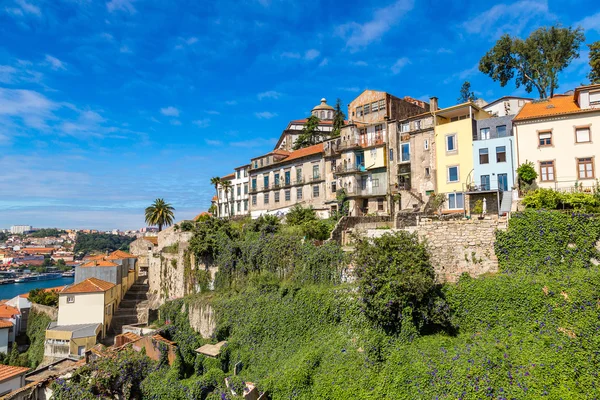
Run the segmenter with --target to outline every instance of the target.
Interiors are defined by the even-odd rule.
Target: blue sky
[[[600,4],[596,1],[522,1],[499,3],[491,7],[480,1],[355,1],[245,0],[204,2],[148,0],[0,0],[0,228],[15,224],[106,229],[143,227],[143,208],[160,196],[175,205],[177,219],[190,218],[208,207],[214,190],[209,183],[210,176],[225,175],[254,156],[270,150],[289,120],[305,117],[322,96],[334,103],[339,96],[345,105],[366,88],[424,99],[438,95],[441,107],[455,104],[462,81],[470,80],[476,93],[488,101],[503,95],[526,93],[511,86],[503,88],[477,71],[478,60],[502,33],[524,36],[537,27],[559,21],[564,25],[582,25],[586,30],[586,44],[600,39]],[[587,81],[587,50],[584,46],[580,58],[561,75],[561,91]]]

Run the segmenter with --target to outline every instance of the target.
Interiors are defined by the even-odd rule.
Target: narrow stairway
[[[149,287],[146,276],[141,276],[138,279],[127,292],[113,316],[109,332],[106,337],[102,342],[106,345],[110,345],[114,344],[114,337],[122,332],[122,327],[126,325],[142,323],[147,323],[148,315],[148,295]]]
[[[504,215],[510,212],[511,212],[513,191],[504,191],[503,193],[502,191],[502,196],[499,215]]]

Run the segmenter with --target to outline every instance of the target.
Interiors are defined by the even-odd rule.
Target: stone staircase
[[[513,199],[512,200],[513,195],[513,191],[504,191],[502,196],[499,213],[501,215],[507,214],[511,212],[512,205]]]
[[[149,299],[148,297],[149,287],[146,276],[138,278],[137,282],[136,282],[125,295],[113,317],[111,325],[111,330],[114,335],[122,334],[122,327],[126,325],[142,323],[147,323],[148,317],[148,311]]]

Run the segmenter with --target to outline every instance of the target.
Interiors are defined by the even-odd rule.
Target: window
[[[236,175],[237,179],[240,179],[240,170],[238,170],[237,172],[236,170]]]
[[[490,128],[484,128],[480,129],[480,140],[485,140],[490,139]]]
[[[407,122],[401,124],[401,132],[408,132],[409,130],[409,123]]]
[[[379,187],[379,180],[378,178],[374,178],[372,181],[372,186],[373,188],[378,187]]]
[[[268,189],[269,185],[269,176],[267,175],[268,176],[264,176],[264,189]]]
[[[303,199],[303,188],[301,187],[299,188],[297,188],[297,201],[299,201]]]
[[[314,187],[313,185],[313,196],[314,198],[319,197],[319,185],[315,185]]]
[[[507,136],[507,132],[506,125],[496,126],[497,133],[497,137],[505,137]]]
[[[274,186],[277,187],[280,185],[280,177],[279,173],[275,173],[274,176]]]
[[[264,196],[264,204],[269,204],[269,193],[265,193]]]
[[[490,190],[490,175],[481,175],[480,179],[481,181],[481,190]]]
[[[356,115],[359,117],[363,116],[363,108],[361,107],[357,107],[356,110]]]
[[[371,104],[371,111],[373,112],[377,112],[379,108],[378,105],[380,104],[376,101]]]
[[[320,177],[319,170],[319,165],[317,164],[318,165],[313,165],[313,179],[318,179]]]
[[[244,200],[244,211],[247,211],[248,209],[248,200]]]
[[[595,91],[597,92],[590,92],[589,94],[589,98],[590,104],[592,104],[600,102],[600,91]]]
[[[464,209],[464,197],[463,193],[449,193],[448,196],[448,209]]]
[[[448,167],[448,182],[458,182],[459,180],[459,170],[458,166],[454,166],[452,167]]]
[[[375,131],[376,135],[381,135],[383,131],[383,124],[377,124],[379,125],[375,125]]]
[[[488,148],[481,148],[483,149],[479,149],[479,163],[482,164],[488,164],[489,162],[489,155]]]
[[[377,202],[378,211],[384,211],[384,200],[383,198],[379,198],[378,197]]]
[[[298,182],[302,182],[303,180],[302,172],[302,168],[296,168],[296,181]]]
[[[504,173],[505,174],[498,174],[498,189],[503,191],[507,191],[508,189],[508,174]]]
[[[552,132],[541,132],[538,134],[539,138],[539,145],[540,147],[545,146],[551,146],[552,144]]]
[[[421,128],[421,122],[422,121],[418,120],[416,121],[415,122],[415,130],[420,130]]]
[[[332,193],[336,193],[337,191],[337,184],[334,180],[331,184],[331,191]]]
[[[500,146],[496,147],[496,160],[498,163],[502,162],[506,162],[506,147],[504,146]]]
[[[587,179],[594,178],[593,158],[589,157],[587,158],[581,158],[577,159],[578,175],[578,179]]]
[[[590,128],[588,127],[581,127],[575,129],[576,135],[576,143],[584,143],[589,142],[591,141],[590,132]]]
[[[258,160],[255,160],[254,163],[254,167],[255,169],[258,168]]]
[[[109,305],[106,308],[106,315],[111,315],[111,311],[112,305],[113,304]]]
[[[393,151],[393,149],[390,149],[389,152],[389,160],[392,161],[394,160]]]
[[[429,167],[425,167],[425,177],[428,178],[430,177],[430,169]]]
[[[236,204],[237,208],[237,211],[238,213],[241,212],[241,201],[237,201],[237,206]]]
[[[241,196],[241,187],[239,184],[237,187],[237,196]]]
[[[450,152],[452,151],[456,151],[456,134],[446,135],[446,151]]]
[[[366,176],[362,176],[361,179],[361,190],[366,190],[367,186],[367,178]]]
[[[424,150],[429,150],[429,139],[425,139],[424,142]]]
[[[402,145],[401,143],[401,148],[400,161],[402,162],[406,162],[410,161],[410,144],[408,143],[403,143]]]
[[[385,108],[385,100],[381,99],[383,100],[379,100],[379,110],[384,110]]]
[[[290,201],[291,199],[291,192],[290,190],[286,190],[284,194],[285,196],[285,201]]]
[[[247,195],[248,193],[248,184],[244,184],[244,195]]]
[[[257,188],[257,180],[258,179],[254,178],[252,180],[252,189],[254,192]]]
[[[263,167],[263,164],[264,162],[262,158],[260,160],[260,167]]]
[[[280,192],[278,191],[277,190],[274,194],[274,199],[275,203],[278,203],[280,200]]]
[[[73,296],[67,296],[67,303],[74,303],[75,299],[75,297]]]
[[[555,179],[555,168],[554,161],[541,161],[540,164],[540,177],[541,181],[554,181]]]
[[[364,115],[366,115],[370,113],[370,104],[365,104],[363,108],[364,110]]]
[[[289,170],[284,172],[284,182],[286,186],[291,184],[291,172]]]

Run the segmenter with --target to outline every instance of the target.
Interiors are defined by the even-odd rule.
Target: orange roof
[[[30,370],[30,368],[26,367],[21,367],[11,366],[0,364],[0,382],[2,382],[11,378],[17,377],[18,376],[24,374]]]
[[[55,291],[59,292],[65,288],[67,286],[57,286],[59,287],[47,288],[43,289],[45,293],[46,292]],[[29,298],[29,293],[26,293],[19,295],[19,297],[24,298]]]
[[[12,318],[16,315],[20,315],[20,311],[16,308],[8,305],[6,304],[1,304],[0,307],[0,318]]]
[[[126,332],[120,335],[128,339],[132,342],[136,341],[142,338],[138,335],[132,332]]]
[[[61,291],[61,294],[78,293],[94,293],[105,292],[109,290],[115,286],[114,284],[95,278],[90,278],[78,283],[67,287]]]
[[[235,178],[235,173],[231,173],[231,174],[225,176],[220,179],[222,180],[231,180]]]
[[[127,252],[121,250],[117,250],[113,252],[107,257],[106,258],[107,260],[116,259],[120,259],[137,258],[137,256],[135,256]]]
[[[85,263],[80,266],[83,267],[115,267],[119,265],[110,261],[102,260],[93,260],[95,261],[90,261]]]
[[[584,111],[594,111],[592,110],[582,110],[571,95],[555,95],[553,98],[535,101],[526,103],[514,119],[515,121],[536,118],[542,118],[547,117],[581,112]]]
[[[212,197],[212,201],[217,201],[218,199],[218,198],[216,195]]]
[[[162,336],[158,334],[156,334],[152,336],[152,338],[158,341],[160,341],[165,343],[169,345],[176,345],[176,343],[167,339]]]
[[[158,237],[156,236],[146,236],[148,237],[143,237],[143,239],[155,245],[159,244],[158,243]]]
[[[324,148],[323,143],[320,143],[315,145],[304,148],[294,151],[290,153],[289,157],[285,158],[282,162],[285,162],[303,157],[316,154],[322,153]]]
[[[279,149],[274,149],[270,154],[282,155],[287,156],[291,154],[291,153],[285,150]]]
[[[0,329],[7,328],[11,328],[13,325],[12,321],[0,320]]]
[[[24,253],[50,253],[56,250],[55,248],[22,248],[20,251]]]
[[[103,259],[107,256],[103,254],[99,254],[101,255],[88,256],[84,257],[85,262],[86,261],[99,260],[105,260]]]

